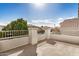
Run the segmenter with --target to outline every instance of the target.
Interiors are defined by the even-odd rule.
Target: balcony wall
[[[46,37],[45,33],[43,34],[38,34],[38,41],[44,40]]]
[[[25,37],[15,38],[11,39],[3,40],[0,41],[0,52],[6,51],[17,47],[25,45],[29,43],[29,37],[27,36]]]
[[[79,28],[74,28],[71,27],[67,28],[60,28],[60,30],[61,34],[74,36],[79,36]]]

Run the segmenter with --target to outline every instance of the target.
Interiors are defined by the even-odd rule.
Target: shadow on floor
[[[30,44],[19,47],[13,49],[0,53],[0,56],[37,56],[36,51],[37,46],[39,43],[46,41],[47,40],[43,40],[39,42],[38,43],[38,44],[34,45],[32,45]]]
[[[37,45],[33,45],[29,44],[30,45],[25,45],[11,50],[0,53],[0,56],[13,56],[11,55],[14,54],[19,51],[24,50],[19,54],[17,56],[36,56],[37,54],[36,53],[36,49]],[[15,56],[17,55],[13,55],[14,56]]]
[[[37,54],[36,55],[36,50],[37,46],[35,45],[32,45],[24,47],[24,49],[22,53],[17,56],[36,56]]]

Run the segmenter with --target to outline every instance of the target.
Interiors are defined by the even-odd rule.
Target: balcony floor
[[[22,46],[11,50],[0,53],[0,56],[36,56],[37,55],[36,52],[36,47],[38,46],[29,44],[28,45]]]

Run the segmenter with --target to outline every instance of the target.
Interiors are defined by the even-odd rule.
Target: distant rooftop
[[[79,18],[70,18],[72,19],[67,19],[63,21],[74,20],[79,20]]]
[[[63,22],[59,23],[61,24],[64,22],[71,21],[75,20],[73,21],[78,20],[79,20],[79,18],[73,18],[69,19],[65,19]]]

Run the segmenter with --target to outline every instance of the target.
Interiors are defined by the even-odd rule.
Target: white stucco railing
[[[25,45],[29,44],[29,37],[21,37],[19,38],[15,38],[8,40],[1,40],[0,43],[0,52],[2,52],[12,49]]]
[[[13,30],[9,31],[1,31],[0,34],[0,52],[3,52],[8,50],[13,49],[17,47],[29,44],[29,38],[28,31],[26,30]]]
[[[37,32],[38,28],[28,28],[28,31],[26,30],[20,30],[6,31],[1,31],[0,34],[0,39],[6,39],[4,40],[0,40],[0,52],[3,52],[8,50],[13,49],[17,47],[25,45],[30,44],[34,45],[38,43],[38,41],[42,40],[46,38],[48,38],[46,39],[50,38],[50,30],[49,29],[45,29],[45,33],[41,34],[38,34]],[[29,31],[29,33],[27,32]],[[17,37],[17,38],[16,39],[16,37]],[[8,38],[8,39],[7,40],[7,38]],[[11,40],[11,38],[12,38],[12,39]]]
[[[10,38],[8,39],[16,37],[20,37],[28,35],[28,30],[11,30],[9,31],[0,31],[0,39],[5,39]]]

